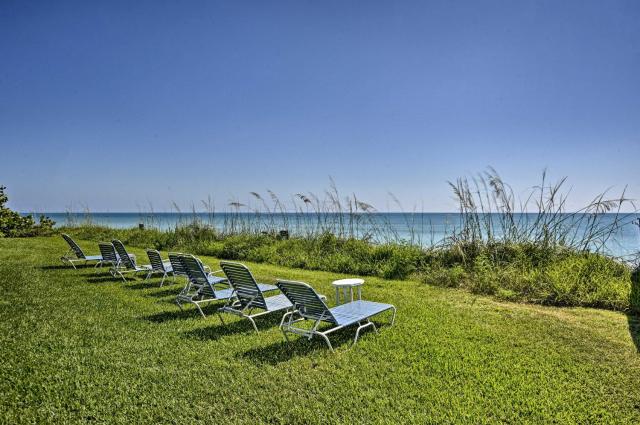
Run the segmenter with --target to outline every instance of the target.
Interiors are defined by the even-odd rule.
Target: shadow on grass
[[[136,281],[128,280],[126,288],[135,290],[146,289],[160,289],[160,280],[155,280],[149,279],[151,280],[141,280],[143,281],[138,280]],[[170,282],[165,282],[161,288],[173,288],[173,292],[177,293],[182,286],[175,285]]]
[[[112,276],[110,275],[97,275],[93,276],[94,275],[87,277],[87,281],[91,283],[95,283],[114,282],[123,282],[121,278]]]
[[[226,324],[221,323],[219,318],[214,310],[213,315],[218,324],[185,332],[185,337],[203,341],[212,340],[216,340],[224,336],[240,333],[245,333],[254,334],[255,330],[248,319],[241,318],[237,318],[228,314],[222,314]],[[254,319],[260,332],[266,331],[274,327],[278,327],[281,319],[281,315],[273,314],[260,317]]]
[[[144,296],[148,297],[157,298],[163,298],[171,296],[175,299],[175,298],[178,294],[180,292],[181,288],[175,287],[173,288],[164,289],[144,294]]]
[[[171,300],[171,303],[175,309],[170,311],[165,311],[151,315],[142,317],[142,319],[155,323],[162,323],[173,320],[180,320],[194,318],[202,319],[201,315],[195,307],[189,303],[183,304],[183,308],[181,311],[175,301]],[[217,309],[223,305],[222,303],[216,302],[215,301],[206,305],[200,305],[207,319],[215,318],[217,321],[216,313]]]
[[[128,280],[127,283],[126,288],[129,289],[135,290],[142,289],[151,289],[159,287],[159,283],[157,284],[154,282],[150,280],[144,281],[136,281]]]
[[[289,334],[289,341],[286,341],[283,335],[281,341],[265,346],[253,348],[241,354],[242,359],[246,359],[258,364],[263,364],[276,365],[283,362],[289,361],[297,357],[310,355],[314,351],[325,352],[331,354],[329,347],[321,337],[315,336],[310,340],[307,338]],[[355,335],[355,328],[349,327],[330,334],[330,341],[335,351],[344,347],[352,347],[352,342]],[[364,332],[361,337],[366,337]]]
[[[242,359],[249,360],[258,364],[267,364],[275,366],[283,362],[289,361],[295,358],[300,357],[307,356],[315,350],[325,350],[329,352],[327,345],[322,341],[317,338],[310,340],[304,338],[293,336],[288,342],[283,338],[281,341],[265,346],[253,348],[239,355]]]
[[[630,300],[630,311],[627,315],[629,331],[637,351],[640,353],[640,266],[632,273]]]
[[[220,323],[219,317],[215,317],[215,319],[218,323],[217,325],[209,326],[188,331],[184,333],[184,337],[201,341],[208,341],[217,340],[225,336],[244,333],[255,332],[249,321],[240,321],[228,322],[225,324]]]
[[[114,276],[107,272],[102,273],[90,274],[87,281],[94,282],[115,281],[119,281],[126,285],[125,287],[131,289],[146,289],[154,287],[153,282],[149,281],[144,281],[142,278],[134,277],[131,275],[125,275],[126,281],[119,275]]]
[[[95,263],[90,263],[86,264],[83,263],[79,264],[75,264],[76,268],[75,269],[70,265],[66,264],[52,265],[40,266],[39,268],[42,270],[74,270],[91,269],[95,269]]]
[[[640,316],[632,314],[628,314],[627,316],[630,335],[635,345],[637,351],[640,353]]]
[[[175,310],[169,311],[165,311],[147,316],[142,317],[142,319],[153,323],[163,323],[174,320],[182,320],[196,318],[201,318],[197,310],[190,308],[185,308],[184,310],[180,310],[177,305],[173,303]]]

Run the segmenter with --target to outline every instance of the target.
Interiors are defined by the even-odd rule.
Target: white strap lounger
[[[322,337],[332,351],[334,350],[327,335],[335,331],[354,324],[358,325],[355,337],[354,344],[358,341],[360,331],[370,326],[377,332],[375,324],[370,321],[371,317],[389,310],[393,311],[391,326],[395,322],[396,308],[390,304],[362,300],[358,300],[330,308],[326,304],[311,286],[302,282],[278,280],[277,286],[284,293],[294,306],[294,310],[286,314],[281,323],[281,330],[288,341],[287,333],[291,333],[304,336],[310,339],[315,335]],[[310,330],[295,326],[293,324],[310,319],[315,322]],[[329,323],[334,326],[321,332],[318,328],[322,322]],[[296,315],[300,317],[294,319]]]

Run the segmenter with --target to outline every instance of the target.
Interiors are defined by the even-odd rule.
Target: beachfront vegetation
[[[417,246],[404,244],[390,244],[376,245],[354,239],[345,240],[328,233],[313,237],[296,237],[282,240],[269,235],[242,234],[231,236],[218,237],[214,231],[193,226],[166,231],[131,229],[116,229],[94,226],[84,226],[64,229],[76,237],[92,241],[119,239],[128,245],[143,248],[150,247],[162,250],[181,251],[225,259],[268,263],[288,267],[394,279],[417,278],[430,285],[463,288],[479,294],[487,294],[510,300],[520,300],[544,304],[571,306],[591,306],[623,311],[630,310],[640,311],[640,304],[630,302],[632,267],[600,254],[574,251],[567,249],[542,249],[533,243],[507,244],[497,242],[490,244],[456,245],[427,250]]]
[[[5,191],[7,187],[0,185],[0,237],[24,237],[48,235],[52,233],[55,222],[42,214],[37,225],[31,215],[23,216],[7,207],[8,197]]]
[[[213,312],[219,303],[205,308],[209,316],[202,320],[192,307],[181,313],[173,302],[183,283],[158,287],[159,279],[124,283],[90,267],[74,270],[60,263],[59,256],[68,249],[61,238],[0,239],[0,278],[3,293],[0,314],[0,423],[339,423],[640,423],[640,386],[636,383],[640,367],[638,352],[640,325],[636,317],[612,311],[511,303],[448,288],[434,287],[413,279],[400,281],[367,276],[362,296],[366,299],[395,304],[399,311],[394,327],[384,326],[386,317],[377,318],[381,333],[365,332],[356,346],[351,346],[354,329],[347,329],[331,337],[337,352],[332,354],[322,341],[297,338],[287,344],[277,327],[279,316],[258,319],[259,335],[245,321],[232,318],[223,326]],[[332,280],[348,276],[337,273],[288,268],[262,263],[248,263],[258,280],[271,284],[278,277],[306,281],[333,300]],[[79,241],[86,253],[96,253],[94,242]],[[215,268],[218,259],[202,255],[204,262]],[[145,258],[144,250],[132,248],[139,259]]]
[[[588,205],[571,213],[565,213],[567,197],[562,190],[565,179],[555,184],[548,184],[546,173],[524,201],[517,200],[510,188],[493,169],[472,179],[462,179],[450,184],[459,203],[461,221],[444,240],[428,242],[420,238],[429,231],[411,214],[404,215],[409,234],[402,235],[370,205],[353,196],[341,197],[333,181],[323,200],[315,194],[296,194],[288,209],[274,193],[269,192],[269,201],[254,191],[250,196],[258,202],[254,206],[233,201],[222,227],[212,226],[215,211],[211,199],[203,203],[210,218],[208,224],[194,215],[171,230],[159,230],[152,215],[148,215],[146,229],[113,229],[84,222],[64,229],[79,238],[96,241],[118,238],[126,244],[143,248],[180,251],[232,260],[260,262],[289,267],[395,279],[417,278],[430,285],[465,288],[475,293],[493,295],[502,299],[566,306],[589,306],[625,311],[640,312],[640,300],[632,295],[632,273],[634,266],[630,261],[610,257],[606,250],[607,243],[623,225],[627,225],[636,215],[620,212],[623,205],[632,203],[623,194],[612,199],[600,194]]]

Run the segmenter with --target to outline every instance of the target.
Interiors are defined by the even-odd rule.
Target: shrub
[[[422,280],[424,283],[436,286],[451,287],[467,287],[470,277],[466,270],[460,264],[452,267],[444,267],[438,266],[428,269],[422,276]]]
[[[594,254],[583,254],[579,255],[573,255],[550,265],[546,272],[548,280],[549,295],[546,300],[549,303],[559,305],[575,305],[599,307],[614,309],[625,309],[629,307],[629,299],[631,292],[631,271],[625,266],[603,256]]]
[[[52,233],[55,222],[49,218],[43,215],[40,216],[38,225],[36,224],[32,216],[22,216],[17,212],[13,211],[5,206],[8,201],[8,197],[5,192],[6,186],[0,186],[0,237],[18,237],[41,236],[47,235]]]

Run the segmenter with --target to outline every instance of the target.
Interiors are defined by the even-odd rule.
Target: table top
[[[332,285],[337,286],[359,286],[364,284],[364,280],[359,278],[347,278],[349,279],[345,279],[337,280],[332,282]]]

